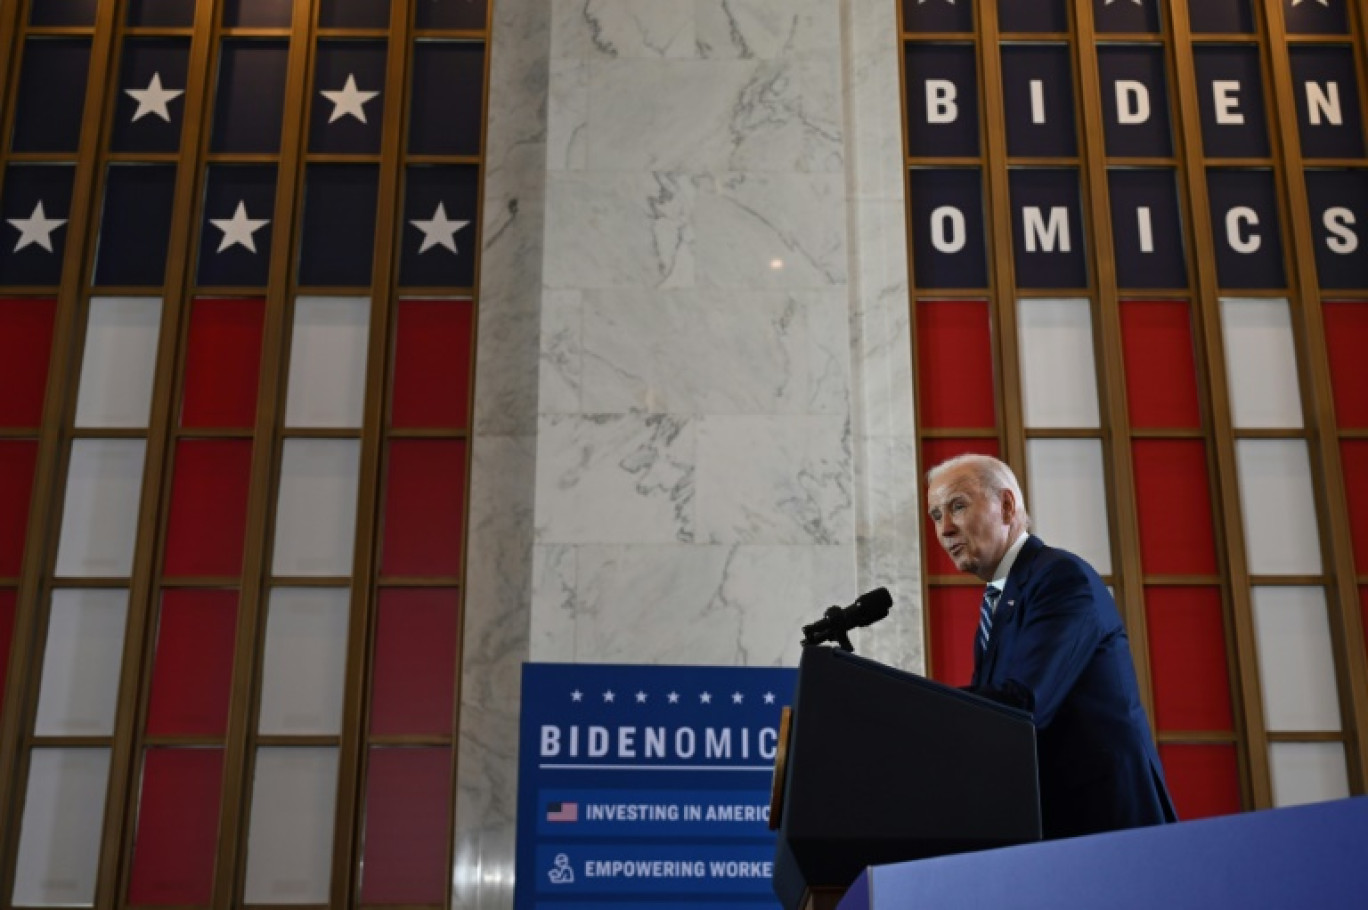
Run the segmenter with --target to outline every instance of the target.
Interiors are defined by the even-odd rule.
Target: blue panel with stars
[[[225,0],[223,8],[223,24],[228,27],[285,28],[291,25],[294,2],[290,0]]]
[[[193,24],[195,1],[191,0],[128,0],[126,21],[129,26],[187,27]]]
[[[1288,32],[1292,34],[1307,34],[1344,35],[1348,33],[1347,0],[1282,0],[1283,12]]]
[[[211,165],[208,170],[199,247],[197,283],[201,286],[261,287],[267,284],[270,257],[276,183],[276,168],[271,165]]]
[[[1095,23],[1098,32],[1107,33],[1154,33],[1159,31],[1161,22],[1159,7],[1161,0],[1093,0]]]
[[[385,96],[386,45],[384,41],[330,40],[320,42],[317,50],[313,97],[311,106],[309,151],[323,153],[375,154],[379,151]]]
[[[903,10],[904,30],[911,32],[971,32],[974,27],[973,9],[975,4],[969,0],[962,0],[958,3],[954,0],[903,0]]]
[[[479,168],[473,165],[433,166],[413,165],[406,170],[400,278],[400,285],[411,287],[473,287],[477,245]]]
[[[1018,0],[998,0],[999,29],[1003,32],[1046,33],[1063,33],[1069,30],[1069,17],[1068,6],[1064,0],[1033,0],[1029,3]]]
[[[390,15],[390,2],[386,0],[322,0],[319,6],[318,21],[319,28],[370,28],[381,29],[388,27]]]
[[[12,164],[6,169],[0,206],[0,286],[54,286],[59,284],[66,238],[74,169],[72,165]]]
[[[79,145],[91,47],[87,38],[30,38],[25,42],[14,119],[12,150],[18,152],[76,152]]]
[[[272,39],[226,39],[222,44],[214,106],[211,150],[215,152],[273,153],[279,150],[281,134],[289,48],[287,41]]]
[[[119,91],[111,134],[111,148],[115,151],[151,152],[174,152],[178,150],[184,119],[184,92],[188,67],[189,38],[149,38],[131,37],[125,39],[120,70]]]
[[[1195,34],[1247,34],[1255,32],[1256,24],[1250,0],[1187,0],[1190,27]]]
[[[31,0],[29,25],[36,26],[94,26],[97,0]]]
[[[171,224],[176,172],[176,165],[115,164],[110,166],[106,180],[96,261],[95,284],[106,286],[161,286],[165,280],[165,268]]]
[[[409,127],[409,153],[414,154],[457,155],[478,155],[480,150],[484,70],[484,45],[478,42],[420,41],[415,44]]]
[[[440,0],[440,2],[415,3],[415,26],[420,29],[482,30],[486,28],[487,12],[487,0]]]
[[[527,664],[523,668],[515,908],[522,910],[591,907],[639,908],[652,901],[669,900],[672,910],[694,908],[752,910],[778,907],[770,879],[775,837],[766,824],[781,708],[791,703],[798,672],[792,668],[649,666],[586,664]]]
[[[306,172],[299,266],[299,284],[313,286],[369,286],[371,279],[375,241],[378,182],[378,167],[373,165],[331,164],[310,164]]]

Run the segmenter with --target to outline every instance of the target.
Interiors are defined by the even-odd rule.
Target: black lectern
[[[775,890],[787,910],[802,910],[814,893],[844,891],[866,866],[1037,841],[1041,835],[1034,729],[1029,714],[835,649],[809,646],[802,655],[787,749],[783,749],[784,778],[778,803],[780,823],[773,877]]]

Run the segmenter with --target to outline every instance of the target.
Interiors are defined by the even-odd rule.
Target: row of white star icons
[[[610,689],[602,692],[602,702],[607,703],[616,703],[617,694]],[[644,704],[648,702],[649,696],[645,691],[639,690],[634,695],[634,699],[637,704]],[[699,704],[711,704],[713,700],[712,693],[705,691],[698,694]],[[666,694],[667,703],[677,705],[680,701],[681,695],[674,690]],[[583,702],[585,695],[581,690],[576,689],[569,693],[572,701],[578,703]],[[731,694],[731,703],[739,705],[744,703],[745,696],[738,691]],[[767,692],[762,696],[764,705],[775,705],[776,696],[771,692]]]
[[[249,218],[244,201],[240,200],[232,217],[225,219],[209,219],[210,224],[223,233],[217,252],[221,253],[236,245],[241,245],[253,253],[257,252],[253,234],[272,220]],[[454,234],[469,225],[470,221],[449,219],[443,203],[439,202],[431,219],[411,219],[410,223],[423,233],[420,255],[439,245],[454,254],[459,253]],[[36,245],[51,253],[53,249],[51,237],[54,230],[66,223],[66,219],[47,218],[43,202],[39,199],[30,217],[6,219],[21,233],[13,252],[19,251],[30,245]]]
[[[153,115],[169,123],[171,119],[168,103],[184,93],[184,89],[170,89],[163,87],[159,72],[155,72],[145,89],[126,89],[125,93],[137,101],[137,107],[132,117],[133,123],[148,115]],[[380,91],[362,91],[357,85],[354,75],[349,73],[342,89],[338,90],[321,90],[320,94],[334,105],[328,122],[332,123],[346,116],[351,116],[363,123],[367,123],[364,105],[379,95]]]

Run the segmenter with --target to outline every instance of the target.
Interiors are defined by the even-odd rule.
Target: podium
[[[1040,841],[1041,835],[1034,727],[1029,714],[833,648],[808,647],[802,655],[787,745],[781,743],[782,779],[777,781],[778,836],[773,874],[774,889],[786,910],[832,906],[867,866]]]

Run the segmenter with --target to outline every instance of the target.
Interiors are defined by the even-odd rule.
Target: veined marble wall
[[[511,906],[516,785],[518,673],[523,660],[752,665],[796,665],[800,626],[874,586],[887,585],[896,597],[893,617],[854,638],[861,653],[913,670],[922,663],[917,490],[911,385],[895,0],[494,0],[479,348],[461,723],[455,906],[501,908]]]

